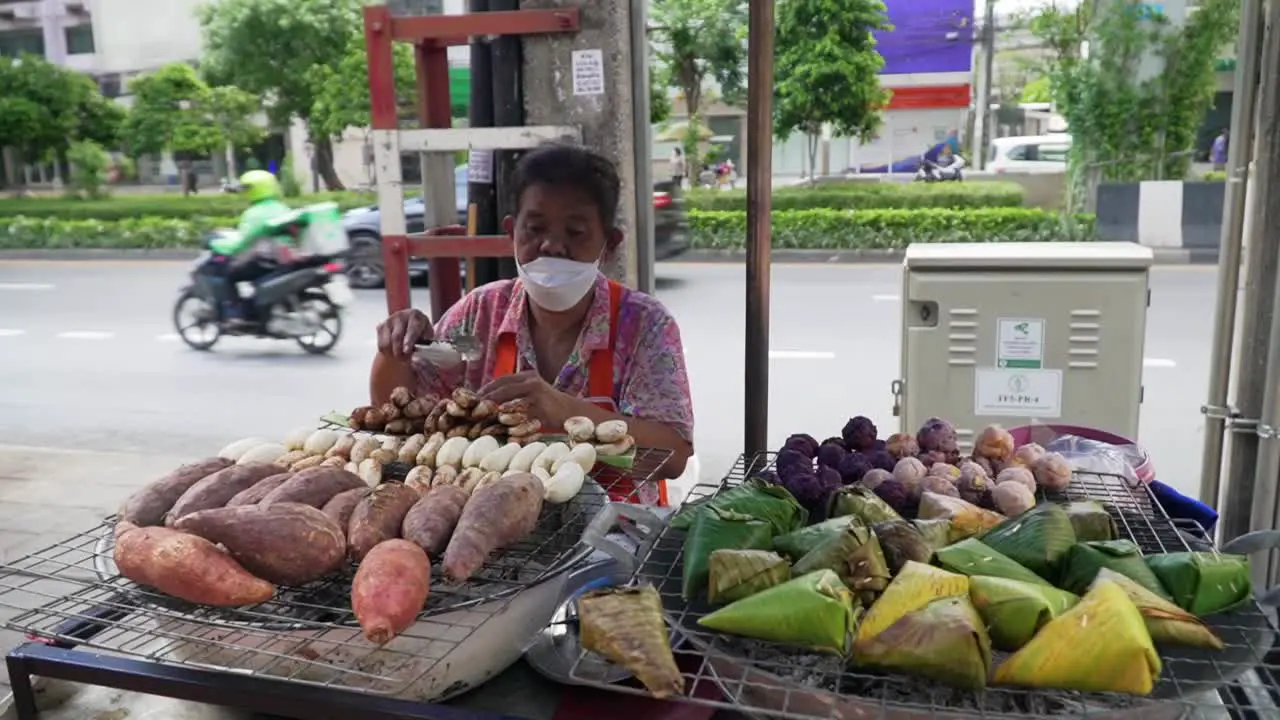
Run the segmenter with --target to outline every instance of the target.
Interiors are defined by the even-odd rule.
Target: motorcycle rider
[[[210,249],[215,253],[226,257],[223,282],[218,283],[223,319],[234,322],[242,321],[245,314],[237,288],[238,282],[252,282],[273,269],[274,251],[271,258],[264,258],[256,247],[261,240],[269,238],[272,233],[279,233],[270,223],[293,210],[281,200],[283,194],[278,180],[272,173],[262,170],[251,170],[239,177],[239,185],[251,204],[241,215],[237,233],[221,237],[211,242]],[[288,243],[287,237],[275,238]]]

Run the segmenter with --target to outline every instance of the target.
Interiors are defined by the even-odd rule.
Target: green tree
[[[328,65],[316,65],[309,70],[308,80],[313,89],[313,102],[311,107],[309,125],[311,132],[338,139],[348,128],[369,127],[371,107],[366,46],[363,31],[353,31],[345,45],[345,50],[338,62]],[[412,48],[408,43],[397,43],[393,46],[394,72],[399,107],[414,108],[417,97],[415,67]]]
[[[210,90],[191,65],[175,63],[133,80],[129,85],[134,101],[121,133],[126,151],[132,158],[171,151],[182,169],[184,193],[188,186],[186,180],[193,160],[207,157],[226,145],[220,128],[210,122],[207,113]]]
[[[72,143],[67,152],[71,173],[71,185],[76,195],[92,199],[106,197],[107,175],[112,162],[110,156],[98,143],[88,140],[82,140]]]
[[[708,82],[714,80],[727,102],[740,100],[745,88],[747,17],[748,3],[742,0],[653,0],[650,11],[653,22],[652,32],[658,69],[683,95],[691,131],[697,127]],[[700,164],[696,154],[686,156],[690,172],[696,176]]]
[[[233,177],[238,174],[235,165],[235,148],[255,146],[263,140],[266,133],[265,129],[258,121],[257,115],[262,111],[262,103],[259,97],[233,86],[210,87],[197,109],[219,133],[227,151],[228,172]]]
[[[1020,102],[1025,103],[1045,103],[1052,102],[1052,89],[1049,78],[1042,76],[1029,82],[1022,87],[1020,95]]]
[[[777,7],[775,75],[775,135],[784,141],[797,131],[806,134],[811,184],[816,176],[817,153],[824,126],[829,126],[836,135],[866,140],[873,136],[881,123],[881,111],[890,96],[879,84],[879,73],[883,66],[883,58],[876,52],[873,31],[889,29],[883,0],[782,0]]]
[[[1070,207],[1090,207],[1097,184],[1103,181],[1134,181],[1146,179],[1179,179],[1187,176],[1199,126],[1212,102],[1216,86],[1214,63],[1221,49],[1236,35],[1241,0],[1203,0],[1179,27],[1150,5],[1120,1],[1082,4],[1070,11],[1052,5],[1033,12],[1028,26],[1052,51],[1045,68],[1056,108],[1068,123],[1073,140],[1069,157]],[[1161,63],[1159,73],[1142,73],[1143,64],[1153,57]]]
[[[670,80],[665,74],[665,69],[650,66],[649,81],[650,109],[650,123],[655,124],[664,122],[671,116],[672,106],[668,91],[670,84]]]
[[[314,67],[338,68],[349,53],[352,37],[361,31],[360,0],[222,0],[202,6],[198,11],[205,47],[202,67],[216,84],[233,85],[270,100],[268,115],[276,126],[286,126],[294,116],[306,122],[310,141],[315,148],[317,171],[330,191],[344,188],[333,167],[332,133],[313,124],[313,113],[317,99]]]

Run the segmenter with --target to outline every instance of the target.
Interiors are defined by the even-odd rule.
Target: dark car
[[[352,246],[347,265],[351,286],[358,288],[375,288],[383,286],[384,270],[381,250],[380,213],[376,205],[348,210],[342,220]],[[653,192],[655,260],[671,259],[689,249],[689,228],[683,194],[671,181],[655,183]],[[463,164],[455,169],[456,206],[459,224],[467,224],[467,167]],[[424,233],[424,206],[422,198],[410,198],[405,201],[406,226],[409,234]],[[428,265],[426,259],[410,259],[410,277],[417,278],[426,275]]]

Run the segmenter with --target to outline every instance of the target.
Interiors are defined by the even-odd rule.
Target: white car
[[[1058,173],[1065,172],[1067,165],[1067,156],[1071,146],[1071,136],[1065,135],[1021,136],[996,138],[992,140],[987,170],[999,174],[1040,173]]]

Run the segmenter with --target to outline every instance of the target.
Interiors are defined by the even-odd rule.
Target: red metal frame
[[[394,131],[399,129],[393,68],[393,41],[414,42],[421,127],[428,128],[450,128],[452,124],[448,71],[447,46],[469,43],[471,37],[540,34],[578,31],[580,16],[578,8],[507,11],[457,15],[394,17],[386,5],[373,5],[364,7],[365,38],[368,57],[372,129]],[[438,318],[461,297],[460,258],[510,256],[510,239],[504,236],[470,237],[433,237],[385,235],[382,242],[388,311],[393,312],[410,307],[408,263],[410,257],[428,257],[432,316]]]

